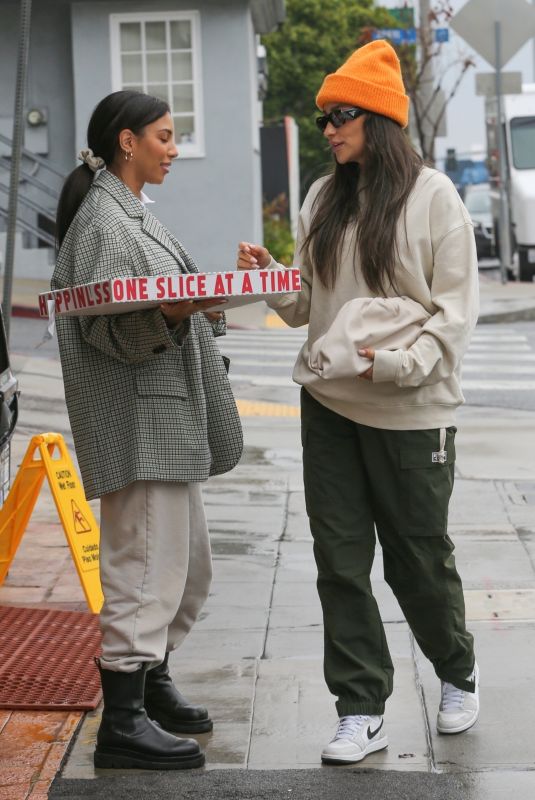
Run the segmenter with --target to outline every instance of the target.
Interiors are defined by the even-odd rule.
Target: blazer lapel
[[[198,271],[193,261],[180,244],[165,228],[143,205],[140,201],[125,185],[121,180],[107,170],[102,170],[95,179],[93,185],[101,188],[110,193],[122,207],[129,217],[141,218],[141,227],[144,233],[164,247],[175,259],[181,269],[185,272],[194,272]]]
[[[162,246],[176,259],[181,267],[185,272],[189,271],[179,250],[176,246],[171,235],[151,213],[145,209],[142,220],[141,225],[143,232],[159,243]]]

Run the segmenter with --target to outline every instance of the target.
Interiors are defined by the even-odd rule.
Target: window
[[[112,58],[112,84],[114,90],[127,89],[142,91],[161,98],[169,104],[174,121],[176,140],[182,157],[198,157],[204,155],[204,143],[202,109],[202,88],[200,62],[200,20],[198,11],[184,12],[162,12],[142,14],[110,14]]]
[[[535,117],[519,117],[511,119],[511,134],[513,157],[513,163],[516,169],[535,169]]]

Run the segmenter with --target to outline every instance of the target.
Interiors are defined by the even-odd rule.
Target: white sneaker
[[[471,678],[475,683],[475,693],[464,691],[445,681],[441,681],[441,700],[437,720],[437,729],[439,733],[452,734],[463,732],[473,726],[479,716],[479,670],[476,662]]]
[[[355,715],[341,717],[334,737],[321,753],[322,761],[328,763],[352,763],[360,761],[369,753],[383,749],[388,746],[388,740],[384,728],[382,716]]]

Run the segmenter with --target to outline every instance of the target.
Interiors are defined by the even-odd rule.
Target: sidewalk
[[[244,417],[246,449],[241,463],[233,472],[209,481],[204,492],[214,554],[214,579],[211,594],[199,622],[170,663],[174,677],[185,694],[209,706],[215,721],[214,732],[198,737],[207,753],[206,770],[177,776],[95,772],[91,761],[99,714],[0,712],[0,800],[46,800],[49,786],[70,745],[71,749],[49,797],[154,798],[169,800],[180,795],[218,798],[289,797],[298,800],[352,793],[350,778],[359,775],[358,789],[373,800],[373,786],[385,780],[384,797],[396,797],[386,789],[390,776],[399,776],[399,786],[437,776],[463,782],[464,791],[439,797],[497,800],[514,793],[516,800],[535,798],[532,743],[535,737],[534,706],[526,700],[533,692],[532,657],[535,640],[535,478],[535,413],[515,411],[503,418],[503,410],[466,407],[460,410],[457,449],[457,478],[449,526],[465,588],[468,623],[475,637],[482,678],[482,712],[478,725],[461,737],[438,737],[434,728],[439,686],[428,662],[420,655],[397,604],[383,578],[380,556],[374,566],[373,579],[396,669],[395,689],[385,714],[390,747],[349,768],[324,768],[319,763],[319,749],[334,728],[337,714],[322,677],[322,626],[301,476],[299,425],[298,418]],[[0,588],[0,604],[86,610],[84,598],[48,488],[44,489],[6,581]],[[26,398],[46,397],[46,402],[24,404],[13,442],[12,467],[14,472],[32,434],[53,428],[64,435],[72,454],[72,443],[64,407],[60,367],[57,360],[13,357],[13,366]],[[511,313],[535,312],[535,285],[501,285],[482,276],[481,284],[484,313]],[[239,775],[250,793],[232,795],[232,778]],[[237,326],[258,327],[262,321],[244,316],[232,320]],[[268,781],[273,774],[272,789],[253,788],[254,781]],[[434,797],[429,786],[427,795],[401,791],[398,797]]]
[[[503,284],[480,269],[480,291],[481,307],[479,323],[507,322],[535,319],[535,281],[531,283],[510,282]],[[15,279],[13,285],[12,305],[14,314],[21,316],[39,316],[37,294],[49,290],[49,284],[44,281],[24,279]],[[264,324],[262,316],[263,303],[231,310],[228,314],[230,323],[243,327],[258,327]],[[0,276],[0,292],[2,289],[2,280]]]

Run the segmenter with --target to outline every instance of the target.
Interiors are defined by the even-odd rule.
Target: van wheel
[[[527,251],[521,250],[519,252],[519,280],[522,282],[532,282],[535,275],[535,264],[528,262],[528,255]]]

